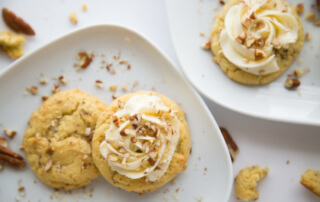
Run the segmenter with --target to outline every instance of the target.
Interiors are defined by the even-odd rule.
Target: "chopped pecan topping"
[[[13,137],[18,133],[16,131],[5,128],[3,130],[6,135],[11,139],[15,138]]]
[[[7,148],[8,148],[8,144],[5,138],[4,137],[0,137],[0,146]]]
[[[95,86],[99,88],[103,88],[103,82],[99,80],[96,80],[95,82]]]
[[[92,61],[92,57],[89,56],[87,52],[79,52],[78,54],[78,58],[80,58],[80,67],[84,69],[88,67]]]

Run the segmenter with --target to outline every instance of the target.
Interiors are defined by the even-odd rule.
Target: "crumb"
[[[78,19],[77,16],[75,12],[72,12],[69,16],[71,23],[75,25],[78,23]]]
[[[26,40],[24,35],[12,33],[8,31],[0,31],[0,44],[2,51],[2,52],[9,56],[13,59],[16,59],[20,57],[24,54],[23,45],[24,44]]]
[[[223,0],[219,0],[219,2],[221,5],[225,5],[225,1]]]
[[[129,91],[134,92],[134,88],[140,83],[137,81],[135,81],[132,86],[131,90]]]
[[[198,170],[198,168],[199,168],[197,164],[195,164],[194,169],[194,170]]]
[[[195,199],[199,202],[201,202],[203,198],[203,196],[201,196],[195,195]]]
[[[309,21],[311,21],[315,20],[315,13],[311,11],[312,12],[310,12],[306,15],[306,19]]]
[[[178,201],[179,200],[178,195],[174,193],[173,196],[174,199]]]
[[[38,92],[38,87],[34,86],[30,86],[32,87],[27,87],[26,90],[29,91],[32,95],[36,95]]]
[[[123,92],[127,92],[128,91],[127,88],[126,84],[123,84],[122,88],[121,86],[121,89]]]
[[[309,72],[310,72],[310,68],[308,67],[306,67],[306,68],[302,70],[298,69],[294,69],[294,76],[298,77],[299,78],[305,74]]]
[[[11,139],[15,138],[13,137],[18,133],[16,131],[5,128],[3,128],[4,133]]]
[[[95,82],[95,86],[99,88],[103,88],[103,82],[99,80],[96,80]]]
[[[129,64],[127,64],[127,69],[130,70],[131,69],[131,65]]]
[[[300,58],[298,60],[298,65],[301,65],[303,62],[303,60],[304,59]]]
[[[3,169],[3,166],[1,164],[0,166],[0,171],[4,170]]]
[[[42,86],[43,85],[47,84],[48,80],[45,78],[43,78],[39,80],[39,82]]]
[[[40,98],[44,101],[48,99],[48,96],[43,96]]]
[[[311,40],[311,34],[307,32],[305,35],[305,39],[308,41]]]
[[[200,36],[203,37],[206,35],[202,32],[200,32]]]
[[[257,200],[259,196],[259,192],[256,190],[257,184],[257,183],[267,175],[269,171],[269,168],[267,167],[264,169],[260,168],[260,166],[254,166],[252,167],[247,167],[241,170],[238,174],[235,179],[235,190],[237,198],[243,200],[247,201],[250,200]]]
[[[213,62],[217,63],[217,57],[215,56],[213,57],[212,58]]]
[[[7,148],[8,148],[8,144],[5,138],[4,137],[0,137],[0,146]]]
[[[123,39],[128,42],[132,41],[129,39],[131,38],[126,37]]]
[[[101,64],[105,64],[106,61],[105,60],[101,60]]]
[[[287,159],[286,164],[289,165],[290,163],[289,159],[288,161]]]
[[[24,150],[24,145],[20,145],[19,148],[19,150]]]
[[[126,60],[121,60],[120,59],[119,64],[125,64],[129,62]]]
[[[86,11],[87,9],[87,5],[86,4],[82,4],[82,11]]]
[[[23,95],[25,96],[28,95],[28,91],[24,91]]]
[[[176,184],[176,180],[174,178],[171,182],[172,185]]]
[[[203,48],[201,49],[208,50],[209,50],[211,46],[211,41],[209,41],[205,42],[204,45],[203,43],[201,47]]]
[[[310,169],[308,169],[301,177],[300,183],[315,194],[319,196],[320,196],[320,172],[316,170]]]
[[[110,87],[109,85],[109,90],[113,92],[115,92],[117,90],[117,86],[115,85],[111,85]]]
[[[53,86],[51,91],[53,92],[51,93],[55,93],[59,92],[60,88],[58,85],[55,85]]]
[[[21,196],[24,197],[25,195],[25,188],[23,187],[19,187],[18,190]]]
[[[303,3],[299,3],[298,5],[297,3],[296,10],[298,14],[302,14],[304,11],[304,4]]]
[[[62,75],[57,79],[59,80],[61,84],[65,85],[67,82],[66,78]]]

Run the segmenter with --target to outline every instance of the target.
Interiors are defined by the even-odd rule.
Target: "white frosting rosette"
[[[275,49],[286,48],[289,44],[297,41],[299,24],[291,12],[291,8],[289,6],[278,0],[243,0],[240,4],[232,6],[227,13],[225,17],[225,29],[221,31],[220,38],[220,44],[224,55],[229,61],[244,71],[257,75],[265,75],[279,70],[275,55]]]
[[[145,176],[147,181],[156,181],[165,174],[169,166],[177,145],[179,138],[179,121],[174,112],[166,107],[162,100],[158,96],[142,95],[135,95],[128,100],[124,106],[119,100],[119,109],[112,117],[112,121],[109,128],[105,134],[105,139],[100,145],[100,151],[102,155],[107,161],[112,170],[131,179],[137,179]]]

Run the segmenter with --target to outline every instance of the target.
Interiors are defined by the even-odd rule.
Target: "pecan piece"
[[[24,161],[22,156],[18,154],[7,148],[0,146],[0,162],[5,164],[11,167],[16,168],[21,168],[26,166],[26,163]]]
[[[234,141],[232,137],[231,137],[229,133],[225,128],[221,127],[220,128],[221,132],[223,136],[229,150],[230,155],[233,163],[235,159],[237,154],[238,154],[239,150],[239,149],[237,145]]]
[[[17,32],[20,32],[25,34],[28,35],[34,36],[35,34],[35,33],[31,26],[27,23],[21,18],[17,16],[10,10],[6,8],[3,8],[2,11],[2,16],[4,21],[8,27]]]

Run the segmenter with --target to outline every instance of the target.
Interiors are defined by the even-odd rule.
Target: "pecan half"
[[[25,34],[28,35],[34,36],[35,34],[35,33],[31,26],[27,23],[21,18],[17,16],[10,10],[6,8],[3,8],[2,11],[2,16],[4,21],[8,27],[17,32],[20,32]]]
[[[229,133],[225,128],[221,127],[220,128],[221,132],[228,147],[229,151],[232,161],[233,163],[235,159],[237,154],[239,151],[239,149],[237,145],[234,141],[232,137],[231,137]]]
[[[18,154],[7,148],[0,146],[0,162],[5,164],[11,167],[16,168],[21,168],[26,166],[26,163],[24,161],[22,156]]]

